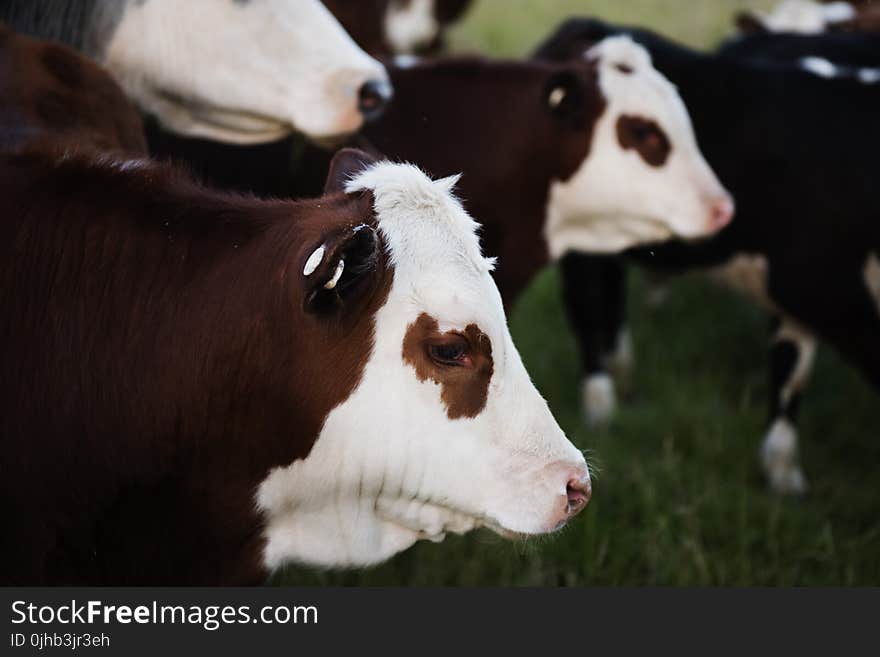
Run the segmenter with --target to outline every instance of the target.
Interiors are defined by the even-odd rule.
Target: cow
[[[833,77],[839,75],[860,78],[866,83],[880,78],[877,74],[880,69],[880,34],[842,33],[812,34],[773,33],[767,32],[730,39],[719,47],[717,54],[733,58],[749,58],[770,64],[774,62],[799,64],[804,69],[825,77]]]
[[[627,34],[649,49],[657,67],[677,86],[692,116],[700,146],[715,171],[737,200],[737,219],[715,237],[696,245],[676,243],[628,252],[627,260],[670,271],[694,268],[724,272],[724,278],[752,296],[783,320],[771,342],[771,422],[759,454],[772,488],[783,493],[804,493],[808,485],[798,459],[796,417],[802,389],[811,365],[817,336],[833,346],[874,385],[880,385],[880,298],[877,293],[880,282],[880,198],[874,192],[880,133],[863,128],[874,124],[880,110],[880,86],[848,77],[823,78],[794,65],[694,52],[645,30],[615,27],[592,19],[569,19],[539,47],[534,56],[543,60],[566,61],[610,34]],[[614,388],[608,365],[625,345],[622,263],[618,260],[571,253],[562,262],[567,312],[579,340],[586,377],[584,383],[586,412],[603,421],[614,409]]]
[[[592,488],[584,455],[569,442],[532,384],[508,332],[501,299],[491,277],[492,262],[481,254],[475,223],[452,194],[455,178],[432,180],[414,166],[375,160],[347,149],[333,159],[324,196],[306,201],[265,200],[209,190],[172,165],[43,147],[0,155],[0,281],[2,374],[0,496],[5,526],[0,543],[3,584],[253,584],[287,561],[329,567],[357,567],[378,563],[418,541],[485,527],[514,538],[556,531],[585,506]]]
[[[806,34],[816,34],[830,31],[853,32],[880,32],[880,5],[869,0],[831,1],[825,0],[821,3],[814,0],[782,0],[770,14],[749,10],[738,13],[734,19],[740,34],[756,34],[772,32],[788,32]]]
[[[445,30],[453,23],[460,19],[471,4],[471,0],[324,0],[324,3],[359,46],[372,55],[379,56],[435,53],[445,48]]]
[[[611,252],[674,235],[695,238],[717,231],[732,218],[733,206],[729,194],[722,188],[697,149],[687,114],[675,90],[654,70],[645,50],[625,39],[611,39],[592,50],[589,61],[556,64],[464,57],[428,59],[388,67],[397,94],[384,115],[364,128],[358,144],[398,160],[412,161],[438,177],[464,172],[458,188],[467,206],[481,220],[483,245],[488,255],[500,258],[494,276],[508,308],[541,267],[564,251],[582,246]],[[284,195],[306,197],[316,194],[315,178],[324,176],[330,156],[312,147],[303,158],[305,171],[294,168],[284,146],[273,152],[268,145],[240,166],[241,148],[230,152],[224,145],[188,142],[159,140],[150,146],[163,156],[184,154],[197,171],[213,183],[272,196]]]
[[[145,156],[147,148],[140,116],[111,77],[92,61],[74,50],[63,45],[19,35],[0,23],[0,150],[32,147],[40,143],[71,143],[81,148],[88,146],[97,150]]]
[[[336,141],[358,130],[365,120],[380,112],[392,94],[383,66],[358,48],[319,0],[187,0],[164,0],[104,2],[71,0],[10,0],[0,4],[0,18],[23,34],[64,41],[93,58],[109,70],[137,105],[171,132],[238,144],[265,143],[295,132],[318,141]]]

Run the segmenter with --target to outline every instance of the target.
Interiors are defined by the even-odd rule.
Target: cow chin
[[[578,220],[559,224],[547,231],[547,241],[550,254],[553,259],[557,259],[569,252],[596,253],[618,253],[637,246],[665,241],[673,237],[675,233],[668,223],[660,219],[646,215],[604,214],[591,214]]]
[[[278,140],[293,132],[292,126],[267,117],[252,113],[231,111],[203,102],[190,101],[172,94],[152,93],[141,103],[147,111],[156,115],[163,127],[174,133],[188,137],[207,139],[234,144],[255,144]]]

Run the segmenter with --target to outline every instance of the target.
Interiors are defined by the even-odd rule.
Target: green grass
[[[755,459],[766,421],[767,376],[766,365],[767,317],[749,303],[694,276],[677,279],[666,304],[651,310],[644,301],[645,287],[638,272],[630,277],[630,311],[636,355],[631,397],[608,430],[594,433],[583,425],[579,403],[579,375],[575,347],[563,317],[556,269],[549,268],[537,279],[511,314],[511,329],[533,378],[571,439],[589,452],[601,469],[594,483],[594,499],[578,519],[556,536],[526,544],[510,543],[486,532],[451,538],[440,544],[422,543],[377,568],[358,572],[325,572],[296,567],[276,579],[291,584],[386,585],[880,585],[880,406],[877,395],[827,349],[822,347],[802,411],[801,452],[812,491],[801,499],[782,499],[768,492]],[[453,35],[455,47],[504,55],[523,55],[565,15],[594,13],[605,18],[647,25],[696,45],[709,46],[726,32],[733,9],[767,3],[676,0],[533,1],[476,0],[477,6]]]

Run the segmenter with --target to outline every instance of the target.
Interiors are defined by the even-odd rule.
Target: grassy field
[[[509,543],[486,532],[450,538],[440,545],[422,543],[380,567],[360,572],[324,572],[291,567],[277,579],[292,584],[385,585],[880,585],[880,470],[880,398],[828,349],[820,349],[815,375],[806,393],[801,422],[802,456],[812,491],[802,499],[782,499],[767,492],[755,458],[766,422],[766,316],[746,302],[693,276],[676,280],[668,303],[653,310],[644,303],[645,289],[640,274],[631,275],[630,311],[637,357],[632,396],[608,431],[590,431],[582,424],[578,398],[579,376],[575,347],[564,323],[556,269],[549,268],[537,279],[510,317],[513,334],[534,380],[572,440],[589,451],[600,471],[595,480],[593,501],[575,523],[553,537],[524,544]],[[732,12],[744,6],[767,6],[767,2],[667,0],[540,0],[476,0],[476,6],[452,37],[456,48],[511,56],[524,54],[564,16],[580,13],[649,26],[698,46],[709,46],[727,32]]]

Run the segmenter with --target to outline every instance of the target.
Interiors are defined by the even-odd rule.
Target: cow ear
[[[740,11],[735,18],[735,23],[740,33],[747,35],[767,33],[768,30],[760,18],[754,12],[746,11]]]
[[[329,170],[324,189],[325,194],[344,191],[347,183],[361,172],[377,162],[376,158],[364,151],[353,148],[341,148],[334,156],[330,164]]]
[[[324,236],[323,241],[305,255],[302,272],[305,287],[304,302],[305,311],[313,313],[328,313],[336,311],[351,302],[373,282],[378,272],[379,254],[379,240],[375,230],[367,224],[360,224]]]
[[[554,116],[573,126],[577,125],[583,117],[584,113],[585,95],[581,80],[573,71],[562,71],[553,74],[546,83],[544,90],[544,101],[547,108]]]

